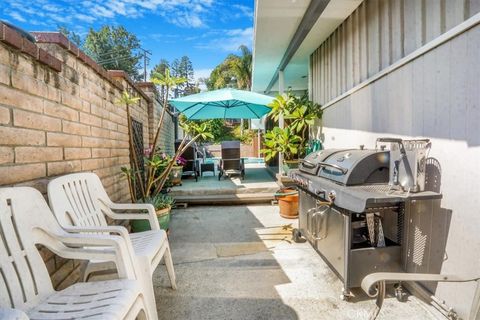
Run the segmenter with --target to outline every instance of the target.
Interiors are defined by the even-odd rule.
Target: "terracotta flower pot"
[[[298,191],[291,189],[286,188],[281,190],[275,195],[278,200],[279,207],[281,216],[288,219],[294,219],[298,217]]]

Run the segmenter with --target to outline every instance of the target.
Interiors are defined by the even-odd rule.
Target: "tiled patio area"
[[[182,180],[182,186],[174,186],[170,195],[176,198],[177,202],[201,203],[224,202],[232,203],[233,202],[240,203],[244,201],[253,202],[251,201],[268,202],[274,198],[273,195],[279,188],[275,180],[268,172],[264,164],[252,164],[245,164],[245,179],[241,180],[239,176],[235,176],[219,179],[216,171],[214,176],[211,172],[205,172],[202,178],[200,176],[197,183],[194,178],[187,178]]]
[[[350,302],[341,301],[339,297],[342,284],[308,243],[298,244],[289,241],[289,231],[282,230],[282,226],[298,222],[284,219],[279,216],[277,207],[264,205],[244,206],[192,207],[186,209],[174,210],[171,226],[170,242],[177,275],[178,291],[172,291],[169,287],[168,278],[163,267],[158,268],[154,276],[157,305],[160,319],[309,319],[368,319],[368,315],[374,304],[374,300],[368,298],[359,290],[354,292],[357,296]],[[414,297],[410,297],[406,303],[401,303],[391,296],[386,301],[378,319],[436,319],[427,310],[428,306]]]

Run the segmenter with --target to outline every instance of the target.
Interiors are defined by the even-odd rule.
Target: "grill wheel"
[[[295,227],[292,231],[292,240],[296,243],[302,243],[306,242],[306,239],[303,238],[300,230],[296,228]]]

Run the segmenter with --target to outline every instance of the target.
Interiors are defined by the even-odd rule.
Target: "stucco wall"
[[[479,275],[480,253],[480,189],[478,185],[480,177],[480,90],[478,78],[480,71],[480,16],[476,14],[462,25],[470,25],[439,44],[409,59],[370,81],[368,74],[365,81],[352,82],[352,91],[345,87],[344,95],[335,99],[343,90],[332,92],[321,88],[329,88],[327,79],[313,77],[313,85],[320,90],[312,97],[325,105],[323,123],[323,140],[326,148],[355,148],[362,144],[370,148],[374,148],[376,138],[384,136],[413,137],[426,137],[432,139],[432,148],[429,156],[439,161],[441,168],[440,184],[443,198],[437,211],[428,214],[420,210],[417,220],[408,222],[425,238],[423,255],[416,258],[418,262],[409,261],[409,271],[434,272],[462,275]],[[468,319],[471,315],[475,283],[449,284],[444,283],[433,287],[434,294],[454,308],[462,318]],[[323,70],[319,60],[313,59],[313,70]],[[404,33],[403,44],[411,37],[413,33]],[[447,242],[441,249],[435,241]],[[418,243],[413,243],[409,251],[413,252]],[[448,11],[446,16],[451,19],[454,12]],[[442,258],[434,263],[434,256]],[[458,6],[468,2],[457,1]],[[382,66],[378,71],[389,70]],[[425,11],[428,17],[431,11]],[[355,83],[359,85],[356,90]]]

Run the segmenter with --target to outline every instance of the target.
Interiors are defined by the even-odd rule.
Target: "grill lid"
[[[299,167],[300,171],[312,175],[322,177],[343,185],[353,185],[383,183],[388,183],[389,179],[389,151],[385,151],[361,149],[327,149],[309,155],[304,159]]]
[[[320,168],[319,163],[324,162],[324,160],[333,154],[347,149],[327,149],[313,152],[306,156],[301,162],[299,166],[299,170],[306,173],[313,175],[317,175]]]

